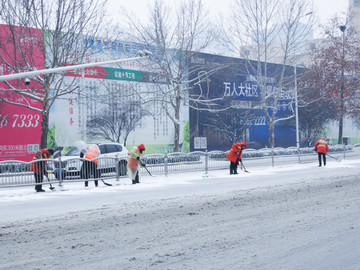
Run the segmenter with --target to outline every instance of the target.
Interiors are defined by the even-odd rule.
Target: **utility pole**
[[[295,64],[294,69],[294,81],[295,87],[294,85],[295,95],[295,108],[296,126],[296,143],[298,154],[298,160],[299,164],[301,162],[300,157],[300,151],[299,134],[299,125],[298,108],[298,103],[297,86],[297,67]]]
[[[339,129],[338,140],[338,144],[342,144],[343,142],[343,128],[344,108],[344,79],[345,51],[345,33],[346,27],[347,26],[343,25],[339,27],[342,33],[342,47],[341,66],[341,76],[340,95],[340,105],[339,124]]]

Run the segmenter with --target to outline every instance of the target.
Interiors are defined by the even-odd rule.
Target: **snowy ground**
[[[344,160],[339,163],[330,160],[326,167],[317,168],[316,157],[314,163],[271,168],[248,166],[249,173],[242,172],[238,175],[228,175],[228,170],[211,171],[208,177],[203,177],[203,173],[188,173],[154,177],[143,175],[140,185],[130,185],[129,179],[122,179],[119,183],[110,180],[112,187],[101,186],[96,189],[91,181],[85,190],[82,183],[70,183],[52,192],[45,185],[46,193],[35,193],[33,187],[0,189],[0,269],[272,269],[360,269],[360,160]]]

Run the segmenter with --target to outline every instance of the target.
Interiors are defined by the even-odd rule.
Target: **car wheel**
[[[124,161],[120,161],[118,165],[118,172],[119,176],[125,176],[127,173],[127,161],[123,160]]]

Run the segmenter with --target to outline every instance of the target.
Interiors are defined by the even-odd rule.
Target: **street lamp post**
[[[301,162],[300,157],[300,148],[299,123],[298,108],[298,104],[297,85],[297,64],[295,64],[294,67],[294,79],[295,103],[295,110],[296,128],[296,144],[298,155],[298,160],[299,164]],[[309,12],[304,15],[304,16],[308,16],[313,14],[313,12]]]
[[[339,27],[342,33],[342,47],[341,66],[341,77],[340,96],[340,104],[339,129],[338,140],[338,144],[342,144],[343,142],[343,125],[344,105],[344,69],[345,49],[345,41],[344,43],[345,37],[345,33],[346,27],[347,26],[343,25]]]
[[[295,87],[294,85],[295,93],[295,109],[296,127],[296,143],[298,155],[298,161],[300,164],[300,151],[299,134],[299,124],[298,109],[298,105],[297,88],[297,67],[295,64],[294,69],[294,81]]]
[[[100,62],[92,63],[88,63],[76,65],[60,67],[40,70],[11,74],[5,75],[1,75],[0,78],[0,82],[3,81],[13,80],[18,79],[25,78],[29,78],[33,76],[44,75],[46,74],[57,73],[74,70],[87,68],[89,67],[106,65],[119,63],[127,61],[134,61],[148,58],[153,54],[149,51],[145,50],[138,52],[139,56],[137,57],[123,59],[119,59]]]

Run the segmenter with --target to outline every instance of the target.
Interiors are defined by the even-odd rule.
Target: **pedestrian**
[[[36,183],[42,183],[43,181],[43,177],[46,173],[47,176],[47,167],[46,169],[47,162],[45,161],[38,161],[36,160],[43,159],[48,159],[54,154],[54,150],[52,149],[41,149],[36,152],[36,153],[31,164],[30,170],[34,172],[35,182]],[[39,185],[35,185],[35,188],[36,192],[44,192],[46,191],[42,189],[42,184],[37,184]]]
[[[97,168],[98,166],[98,159],[95,159],[99,156],[100,152],[99,146],[95,144],[91,144],[87,149],[82,149],[80,153],[80,158],[84,158],[82,166],[80,171],[80,175],[82,179],[89,179],[92,175],[94,178],[95,187],[98,187],[98,180],[96,179],[100,178],[99,172]],[[88,187],[88,181],[85,181],[85,187]]]
[[[233,144],[226,158],[230,160],[230,174],[238,174],[237,169],[237,167],[241,161],[241,159],[242,151],[247,147],[247,143],[244,141],[245,142],[237,143]]]
[[[129,154],[129,157],[127,165],[128,174],[129,176],[132,180],[132,184],[140,183],[139,180],[139,172],[138,165],[145,166],[145,164],[143,164],[140,158],[144,151],[145,151],[145,147],[144,144],[141,144],[136,147],[136,145]]]
[[[329,149],[328,143],[326,141],[325,137],[322,137],[320,140],[315,143],[315,151],[317,151],[318,155],[319,167],[323,166],[322,165],[321,160],[322,162],[322,158],[320,157],[323,157],[323,163],[325,167],[326,165],[326,155]]]

